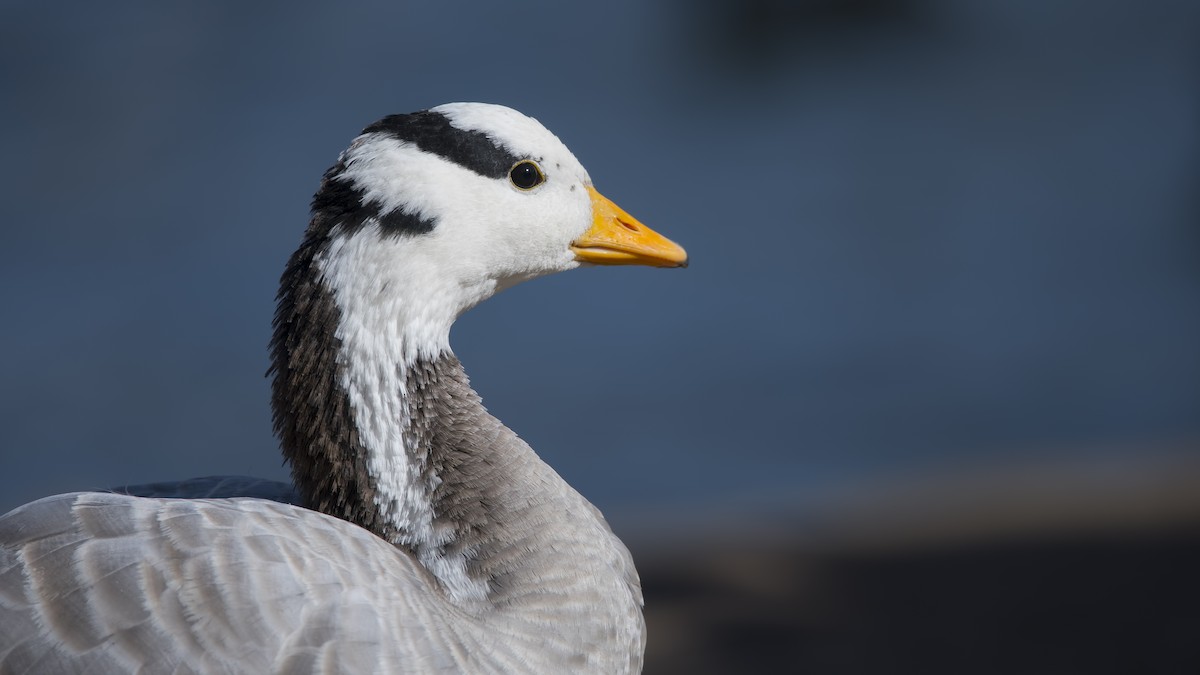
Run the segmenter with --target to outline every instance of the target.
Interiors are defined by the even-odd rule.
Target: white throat
[[[384,237],[376,225],[369,223],[352,234],[332,237],[328,250],[316,260],[318,270],[332,292],[341,316],[335,332],[342,348],[338,356],[340,383],[347,395],[356,428],[367,457],[367,468],[375,484],[375,504],[395,535],[393,543],[412,549],[425,567],[436,576],[451,599],[461,603],[487,599],[487,584],[468,576],[466,552],[445,553],[454,531],[436,525],[432,497],[442,479],[429,467],[429,451],[413,426],[408,374],[416,362],[450,355],[449,329],[459,314],[494,293],[496,282],[483,281],[467,286],[438,275],[438,267],[422,256],[420,239]],[[397,247],[405,247],[404,257],[397,256]]]

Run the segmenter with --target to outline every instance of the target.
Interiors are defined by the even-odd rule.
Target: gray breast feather
[[[459,670],[458,656],[474,647],[457,632],[463,617],[449,617],[426,571],[401,552],[357,526],[306,509],[259,499],[189,500],[142,498],[110,493],[77,493],[44,498],[0,517],[0,673],[106,673],[429,672]],[[400,648],[384,641],[386,636],[405,635],[411,643]],[[394,662],[396,653],[410,654],[410,664]]]

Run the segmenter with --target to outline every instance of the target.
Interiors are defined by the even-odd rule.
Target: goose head
[[[408,347],[433,352],[445,349],[450,324],[464,311],[498,291],[528,279],[585,265],[637,264],[668,267],[686,266],[687,256],[683,249],[630,216],[596,190],[586,170],[564,144],[536,120],[504,106],[476,103],[452,103],[413,114],[389,116],[366,128],[328,173],[314,201],[314,226],[329,245],[321,257],[324,274],[346,302],[386,303],[409,332]]]

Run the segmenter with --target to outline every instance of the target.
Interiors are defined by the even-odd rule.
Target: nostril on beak
[[[640,230],[635,224],[629,223],[623,220],[618,218],[617,222],[626,229],[632,232],[639,232]]]

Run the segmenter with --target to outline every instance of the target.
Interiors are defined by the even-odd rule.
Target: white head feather
[[[426,353],[446,350],[450,325],[461,313],[500,290],[527,279],[580,266],[569,245],[591,226],[591,206],[586,187],[592,183],[585,169],[559,139],[535,120],[503,106],[475,103],[453,103],[431,109],[446,116],[456,128],[483,132],[518,158],[535,161],[546,180],[529,191],[518,188],[507,178],[490,178],[382,132],[363,134],[342,157],[346,167],[340,178],[361,190],[365,201],[378,204],[382,213],[399,209],[435,223],[432,231],[413,236],[387,236],[375,222],[348,236],[334,238],[321,265],[343,311],[352,314],[356,304],[386,302],[395,313],[388,313],[408,331],[405,349]]]

